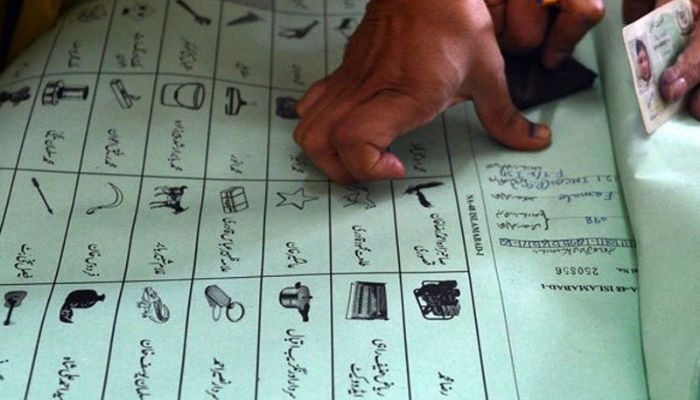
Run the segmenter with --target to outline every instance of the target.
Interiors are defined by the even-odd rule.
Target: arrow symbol
[[[33,185],[36,189],[41,197],[43,202],[46,207],[48,212],[53,215],[53,211],[48,203],[48,202],[36,178],[32,177],[31,181]]]

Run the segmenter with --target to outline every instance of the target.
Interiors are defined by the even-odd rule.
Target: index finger
[[[553,69],[559,66],[571,53],[576,45],[591,28],[601,21],[604,15],[605,7],[603,0],[560,0],[558,3],[559,11],[556,16],[551,30],[545,42],[543,53],[543,63],[546,68]]]
[[[331,139],[340,158],[351,175],[358,181],[369,181],[401,178],[405,173],[404,166],[398,158],[385,150],[395,138],[430,121],[439,110],[430,110],[425,108],[416,100],[405,94],[396,91],[386,90],[379,93],[344,116],[333,128]]]

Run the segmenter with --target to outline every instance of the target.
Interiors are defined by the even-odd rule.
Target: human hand
[[[485,0],[494,21],[494,27],[500,44],[505,51],[512,54],[526,54],[542,46],[542,64],[549,69],[555,69],[571,54],[577,44],[591,28],[601,21],[604,15],[605,8],[603,0],[559,0],[556,6],[548,7],[542,7],[534,0]]]
[[[697,20],[700,16],[700,0],[691,0],[693,7],[693,13],[695,17],[695,23],[686,48],[678,57],[673,65],[666,69],[662,74],[659,82],[661,94],[665,101],[672,103],[679,100],[688,93],[691,93],[688,99],[688,107],[691,113],[695,118],[700,119],[700,24]],[[641,17],[652,10],[669,2],[671,0],[623,0],[623,14],[625,23],[630,23]]]
[[[341,183],[399,178],[405,174],[405,168],[397,157],[386,150],[395,138],[430,121],[449,106],[461,101],[473,100],[479,119],[493,138],[508,147],[524,150],[540,149],[549,145],[551,136],[549,127],[529,122],[515,108],[508,93],[502,57],[495,38],[491,18],[483,0],[453,0],[442,2],[403,0],[373,0],[368,4],[366,15],[349,41],[341,66],[329,76],[313,85],[299,103],[297,109],[301,121],[294,133],[294,138],[315,164],[334,181]]]

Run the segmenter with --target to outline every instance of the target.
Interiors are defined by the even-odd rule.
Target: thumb
[[[660,81],[660,91],[665,101],[670,102],[676,102],[692,89],[700,83],[700,23],[696,22],[687,46],[673,65],[665,70],[662,75]]]
[[[361,181],[369,181],[387,179],[395,179],[403,177],[406,169],[397,157],[386,150],[396,137],[427,123],[436,115],[438,110],[433,111],[429,110],[412,97],[397,91],[385,90],[378,93],[348,113],[335,124],[331,132],[331,141],[341,160],[354,179]]]
[[[505,76],[503,59],[500,52],[492,52],[482,59],[486,61],[473,80],[472,96],[478,117],[486,130],[494,139],[505,146],[519,150],[537,150],[545,148],[551,144],[551,131],[547,126],[530,122],[515,108],[509,93]]]

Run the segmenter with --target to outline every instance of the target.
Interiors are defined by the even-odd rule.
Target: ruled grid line
[[[260,372],[261,337],[263,306],[264,275],[266,256],[267,222],[267,214],[269,197],[270,183],[269,179],[270,173],[270,155],[272,120],[272,111],[271,111],[273,95],[273,90],[270,86],[268,89],[267,132],[265,183],[264,194],[261,248],[261,257],[260,274],[258,294],[258,319],[256,349],[256,360],[254,390],[254,399],[259,400]],[[269,68],[269,82],[271,86],[274,79],[274,53],[275,39],[276,19],[277,15],[275,10],[276,6],[276,0],[270,0],[272,5],[270,29]]]
[[[404,357],[406,369],[406,376],[408,400],[412,400],[411,376],[410,369],[407,332],[406,325],[404,293],[403,282],[403,274],[401,257],[400,238],[398,228],[398,224],[396,208],[395,193],[395,188],[394,181],[391,181],[390,184],[394,229],[396,248],[396,257],[397,255],[399,285],[401,306],[402,330],[404,346]]]
[[[102,390],[101,399],[106,398],[109,379],[109,372],[111,367],[113,348],[117,328],[117,324],[120,313],[123,294],[127,281],[135,229],[138,218],[138,212],[140,208],[145,176],[143,176],[145,171],[153,119],[153,114],[155,107],[157,89],[160,77],[159,74],[162,58],[162,51],[170,8],[170,0],[165,1],[165,8],[163,12],[163,17],[155,72],[150,74],[153,78],[153,83],[152,94],[142,159],[141,172],[141,176],[137,176],[139,179],[139,188],[137,194],[135,207],[129,236],[129,240],[125,260],[125,266],[121,281],[116,283],[120,283],[120,285],[112,327],[111,335],[109,345],[109,350]]]
[[[179,282],[189,282],[191,278],[158,278],[156,279],[137,279],[115,280],[96,280],[88,282],[82,281],[63,281],[56,283],[60,285],[73,285],[89,283],[99,285],[103,284],[138,283]],[[245,280],[257,278],[261,278],[260,275],[240,275],[224,277],[218,276],[195,277],[194,281],[227,280]],[[327,272],[317,273],[311,273],[285,274],[266,274],[262,276],[264,278],[282,278],[305,277],[323,277],[331,274]],[[334,271],[332,276],[350,276],[365,275],[369,276],[378,275],[397,274],[397,272],[391,271],[370,271],[356,272]],[[29,282],[25,283],[0,283],[0,287],[23,286],[50,286],[52,282]],[[432,271],[428,273],[431,275],[439,275],[464,274],[466,270],[450,270]],[[414,275],[427,274],[424,271],[403,271],[403,275]]]
[[[117,173],[81,171],[81,175],[86,175],[108,177],[142,178],[159,179],[173,179],[197,181],[202,181],[205,179],[201,177],[182,175],[161,175]],[[325,178],[272,178],[268,179],[260,178],[248,178],[230,177],[226,178],[220,177],[207,177],[206,179],[212,181],[239,182],[308,182],[325,183],[329,180]],[[30,168],[17,168],[16,171],[27,172],[32,172],[52,174],[67,174],[74,175],[78,172],[72,171]],[[421,176],[415,175],[393,180],[397,181],[420,180],[433,179],[451,179],[450,175],[429,175]],[[14,171],[15,168],[0,167],[0,171]]]
[[[327,189],[328,225],[328,231],[329,237],[328,241],[329,251],[329,284],[330,336],[330,345],[331,371],[330,375],[331,391],[331,399],[334,400],[336,397],[335,372],[335,360],[334,307],[333,262],[333,241],[332,196],[332,188],[330,180],[327,180],[326,191]],[[328,58],[329,52],[329,47],[328,28],[329,24],[328,17],[328,0],[323,0],[324,53],[323,62],[324,60],[324,76],[329,76],[329,62]]]
[[[189,282],[189,290],[178,384],[178,399],[182,398],[185,379],[189,326],[194,286],[196,281],[259,279],[258,304],[258,325],[257,334],[255,398],[259,399],[261,345],[264,279],[271,278],[312,277],[327,277],[330,285],[330,358],[331,366],[330,379],[332,399],[336,399],[335,362],[334,308],[333,277],[338,276],[359,276],[390,275],[398,279],[401,298],[402,326],[408,398],[412,400],[411,372],[409,361],[409,339],[406,320],[407,311],[404,296],[404,276],[425,275],[464,274],[466,270],[418,271],[403,271],[401,263],[401,248],[409,244],[400,244],[396,202],[395,183],[404,181],[434,179],[451,179],[454,185],[454,175],[410,176],[390,182],[397,263],[398,271],[343,272],[333,270],[333,236],[332,183],[327,179],[280,179],[271,178],[270,156],[272,143],[272,123],[273,113],[269,106],[267,112],[267,136],[265,178],[216,178],[208,175],[209,152],[212,127],[215,122],[213,118],[213,106],[216,85],[220,82],[238,84],[244,87],[256,87],[268,90],[268,100],[271,107],[274,91],[303,93],[304,90],[274,87],[275,59],[276,1],[272,0],[271,23],[269,85],[259,85],[216,77],[223,19],[224,1],[220,2],[213,76],[169,73],[160,72],[166,30],[171,0],[166,0],[155,72],[110,72],[102,69],[118,1],[113,1],[109,24],[104,40],[100,67],[97,72],[66,72],[44,73],[39,76],[27,77],[6,85],[9,86],[34,79],[39,79],[38,88],[50,76],[96,75],[95,88],[99,85],[101,75],[150,76],[154,78],[140,174],[114,173],[83,171],[86,147],[97,93],[93,94],[78,170],[72,171],[35,168],[20,168],[20,155],[14,168],[0,167],[0,171],[29,172],[75,175],[76,179],[71,207],[58,265],[53,282],[0,283],[0,287],[21,285],[34,286],[51,286],[37,340],[32,367],[26,389],[25,400],[29,393],[43,327],[56,285],[92,284],[97,285],[120,284],[116,303],[102,388],[102,400],[108,395],[109,375],[117,332],[124,291],[128,283]],[[190,277],[158,279],[127,279],[135,233],[145,180],[150,179],[184,179],[202,182],[202,188],[195,243],[199,244],[206,193],[207,182],[223,181],[232,182],[259,182],[265,184],[262,226],[261,262],[259,275],[222,277],[217,276],[197,277],[198,244],[194,250],[194,262]],[[140,180],[131,227],[124,271],[121,280],[95,280],[74,282],[58,280],[80,181],[83,176],[121,177],[136,178]],[[275,274],[265,274],[266,256],[267,218],[270,184],[276,182],[325,183],[327,192],[328,220],[329,271],[321,273]],[[211,81],[211,105],[209,112],[203,177],[171,175],[149,175],[145,174],[159,82],[165,77],[186,77]],[[358,15],[345,13],[340,14],[328,13],[328,1],[324,0],[322,14],[279,12],[283,14],[324,17],[324,64],[326,75],[329,71],[329,17],[337,16]],[[61,32],[55,38],[44,69],[48,67],[53,49]],[[0,232],[10,203],[8,197]],[[31,119],[29,118],[22,142],[23,146]],[[35,96],[32,112],[37,100]]]
[[[507,339],[511,370],[517,397],[520,400],[520,393],[514,361],[513,349],[510,336],[510,332],[500,276],[496,259],[491,230],[491,226],[489,222],[487,205],[485,198],[485,191],[483,187],[480,169],[473,142],[473,133],[471,128],[468,124],[466,128],[466,133],[475,167],[475,172],[479,186],[479,190],[484,211],[485,226],[487,231],[490,245],[492,261],[496,277],[501,307],[504,319],[504,326]],[[464,114],[468,119],[469,113],[467,107],[463,105],[463,110]]]
[[[442,122],[444,140],[445,142],[445,150],[447,154],[451,175],[452,184],[459,221],[462,240],[463,249],[467,270],[466,274],[469,285],[470,297],[476,337],[483,388],[485,399],[489,399],[488,391],[488,387],[485,370],[483,357],[483,353],[475,300],[474,289],[469,262],[464,224],[462,217],[462,211],[460,205],[460,199],[458,193],[451,153],[449,143],[449,139],[447,118],[444,112],[440,117]]]
[[[19,164],[22,152],[33,114],[37,104],[38,96],[34,97],[31,108],[24,131],[17,157],[16,164],[10,184],[2,219],[0,223],[0,236],[4,231],[4,226],[5,220],[9,207],[16,177],[18,171],[16,168]],[[30,368],[30,372],[27,378],[27,382],[25,386],[25,393],[24,398],[27,398],[32,378],[32,372],[34,367],[36,355],[38,351],[39,343],[42,330],[40,326],[35,342],[34,351]],[[55,48],[57,42],[64,24],[60,23],[56,28],[54,32],[55,34],[48,52],[47,53],[46,60],[43,67],[43,72],[47,69]],[[50,295],[46,301],[42,318],[42,327],[50,302]],[[39,80],[36,93],[42,87],[44,79]],[[49,283],[52,291],[55,283]]]
[[[182,399],[182,390],[186,366],[187,348],[189,329],[190,314],[196,273],[198,260],[202,216],[204,208],[207,180],[209,153],[213,114],[216,89],[216,80],[212,78],[212,84],[206,141],[202,190],[198,218],[195,241],[196,245],[194,251],[194,261],[190,280],[189,295],[185,320],[185,325],[183,342],[182,357],[177,399]],[[223,1],[219,5],[219,13],[217,35],[215,47],[213,78],[217,76],[219,52],[223,15]]]
[[[82,168],[87,140],[89,134],[101,76],[102,75],[98,72],[95,77],[94,85],[95,89],[92,96],[89,113],[85,126],[78,171],[75,177],[75,181],[69,214],[64,233],[60,252],[52,286],[49,293],[39,329],[38,338],[29,373],[29,379],[26,387],[24,399],[27,400],[31,389],[31,382],[34,374],[34,370],[40,346],[43,328],[45,324],[48,311],[56,287],[59,274],[72,219],[80,181],[80,172]],[[112,5],[108,23],[103,43],[99,65],[99,70],[102,67],[107,46],[109,34],[111,29],[116,8],[116,0],[112,0]]]

